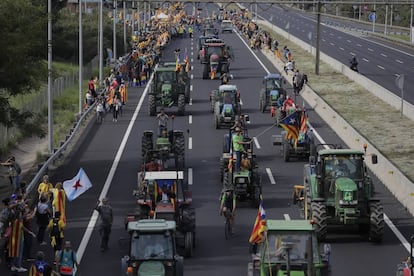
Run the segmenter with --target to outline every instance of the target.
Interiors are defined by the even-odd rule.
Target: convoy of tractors
[[[375,198],[374,187],[365,164],[366,155],[364,150],[343,149],[335,145],[319,145],[313,137],[311,127],[301,127],[298,122],[307,122],[308,116],[305,108],[297,108],[293,113],[280,104],[279,99],[288,96],[286,81],[282,74],[267,74],[263,80],[263,87],[259,93],[259,109],[262,113],[269,110],[275,118],[274,128],[283,127],[288,116],[296,116],[298,135],[294,138],[286,129],[274,137],[273,144],[280,146],[281,157],[286,162],[301,158],[309,161],[304,166],[303,185],[295,186],[294,203],[299,204],[304,220],[279,220],[267,219],[266,246],[260,246],[248,266],[248,275],[328,275],[330,271],[330,244],[321,244],[328,238],[331,226],[342,227],[357,227],[361,235],[374,242],[381,242],[384,231],[383,207],[379,199]],[[141,165],[138,172],[137,187],[133,192],[137,206],[126,215],[125,227],[130,236],[129,254],[122,259],[123,275],[172,275],[183,276],[184,257],[192,257],[196,243],[196,211],[192,203],[192,196],[185,174],[185,136],[182,130],[169,129],[156,134],[151,129],[142,133],[141,148]],[[249,115],[242,114],[239,89],[235,83],[223,83],[210,93],[210,109],[213,114],[215,129],[225,128],[229,131],[223,136],[223,147],[219,165],[220,178],[223,191],[230,189],[235,193],[238,201],[250,201],[253,208],[258,208],[262,197],[261,172],[254,149],[252,139],[248,134]],[[186,70],[177,71],[175,62],[157,64],[148,98],[149,114],[154,117],[160,108],[178,107],[177,115],[184,115],[186,104],[190,102],[190,78]],[[198,41],[198,55],[202,68],[202,79],[217,79],[230,71],[230,61],[234,61],[233,48],[218,36],[219,31],[208,23]],[[235,167],[237,157],[233,143],[236,128],[242,129],[244,153],[251,166],[237,171]],[[222,21],[221,32],[233,32],[231,21]],[[376,156],[372,156],[372,164],[377,163]]]

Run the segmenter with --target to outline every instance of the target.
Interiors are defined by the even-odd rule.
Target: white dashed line
[[[243,105],[242,99],[240,97],[240,105]]]
[[[192,80],[194,77],[192,73],[190,77]]]
[[[192,103],[192,98],[190,98],[189,104],[191,107]]]
[[[338,48],[343,51],[344,51],[344,48],[340,47]]]
[[[321,40],[324,42],[327,40],[323,39]]]
[[[373,49],[369,48],[367,48],[368,51],[373,52]]]
[[[189,137],[188,144],[188,149],[191,150],[193,146],[192,143],[192,137]]]
[[[188,185],[192,185],[193,183],[193,170],[192,168],[188,168]]]
[[[401,61],[397,59],[395,61],[398,63],[403,64],[403,61]]]
[[[363,58],[363,61],[368,62],[369,62],[369,60],[365,58]]]
[[[194,91],[193,90],[193,86],[194,85],[190,84],[190,92]],[[191,76],[192,76],[192,75],[191,74]]]
[[[192,64],[191,66],[191,70],[195,69],[194,68]]]
[[[354,56],[355,54],[356,53],[350,52],[350,55]]]
[[[358,43],[359,44],[355,44],[357,45],[355,46],[362,47],[362,45]]]
[[[382,53],[380,55],[384,57],[388,57],[386,54]]]
[[[276,183],[276,182],[272,174],[272,172],[270,168],[266,168],[266,172],[269,178],[271,184],[275,185]]]
[[[328,43],[332,46],[336,45],[335,44],[331,42],[332,43]]]
[[[284,217],[286,221],[290,221],[291,219],[289,215],[290,214],[284,214]]]
[[[351,43],[351,40],[347,39],[349,40],[345,40],[349,43]]]
[[[259,143],[257,138],[255,137],[253,137],[253,140],[257,149],[260,149],[261,147]]]
[[[191,57],[191,63],[195,62],[194,61],[193,57],[192,59]]]
[[[192,115],[190,115],[188,116],[189,122],[189,124],[192,124]]]
[[[383,66],[379,65],[377,65],[377,67],[383,70],[385,70],[385,68]]]

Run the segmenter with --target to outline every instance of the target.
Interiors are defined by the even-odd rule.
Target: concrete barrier
[[[332,108],[316,93],[309,87],[306,84],[304,88],[301,92],[302,97],[310,107],[314,109],[317,114],[326,122],[347,145],[349,148],[362,149],[364,144],[368,144],[367,153],[367,157],[375,153],[378,157],[378,164],[374,165],[367,161],[368,167],[384,184],[388,189],[414,217],[414,201],[411,195],[414,191],[414,185],[397,167],[383,156],[380,151],[373,146],[369,141],[356,130]],[[277,59],[272,53],[261,51],[274,65],[280,72],[283,72],[284,63]],[[336,61],[332,64],[338,68],[344,65]],[[292,79],[287,77],[287,81],[292,85]],[[346,68],[342,68],[343,72],[351,73],[354,71],[347,72]],[[300,40],[295,40],[301,45]],[[292,42],[296,43],[294,38]]]

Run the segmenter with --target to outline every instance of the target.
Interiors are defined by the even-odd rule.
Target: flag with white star
[[[67,180],[63,182],[63,187],[67,196],[68,201],[71,201],[75,199],[92,187],[92,185],[86,173],[83,169],[84,168],[80,168],[78,173],[75,177],[70,180]]]
[[[299,132],[299,124],[300,124],[298,116],[298,112],[294,112],[286,117],[280,121],[280,125],[285,131],[286,129],[286,138],[288,139],[292,139],[296,142],[298,140]]]

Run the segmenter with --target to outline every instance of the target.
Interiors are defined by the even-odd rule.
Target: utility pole
[[[48,147],[49,153],[53,153],[53,109],[52,80],[52,1],[48,0],[48,140],[49,144]]]
[[[124,25],[123,31],[124,47],[124,54],[127,53],[127,32],[126,15],[126,1],[123,1],[123,27]]]
[[[320,44],[321,36],[320,38],[321,32],[320,30],[321,26],[321,4],[320,0],[318,0],[317,5],[317,21],[316,40],[316,47],[315,66],[315,74],[318,75],[319,75],[319,71],[320,55]]]
[[[99,24],[99,80],[102,86],[103,82],[104,84],[103,75],[103,1],[105,0],[100,0],[100,5]]]
[[[113,3],[113,57],[115,61],[117,59],[117,55],[116,46],[117,46],[116,39],[116,29],[117,11],[117,0],[114,0]]]
[[[83,77],[83,37],[82,18],[82,0],[79,0],[79,11],[78,9],[79,15],[79,78],[79,115],[82,114],[83,106],[83,95],[82,91]]]

